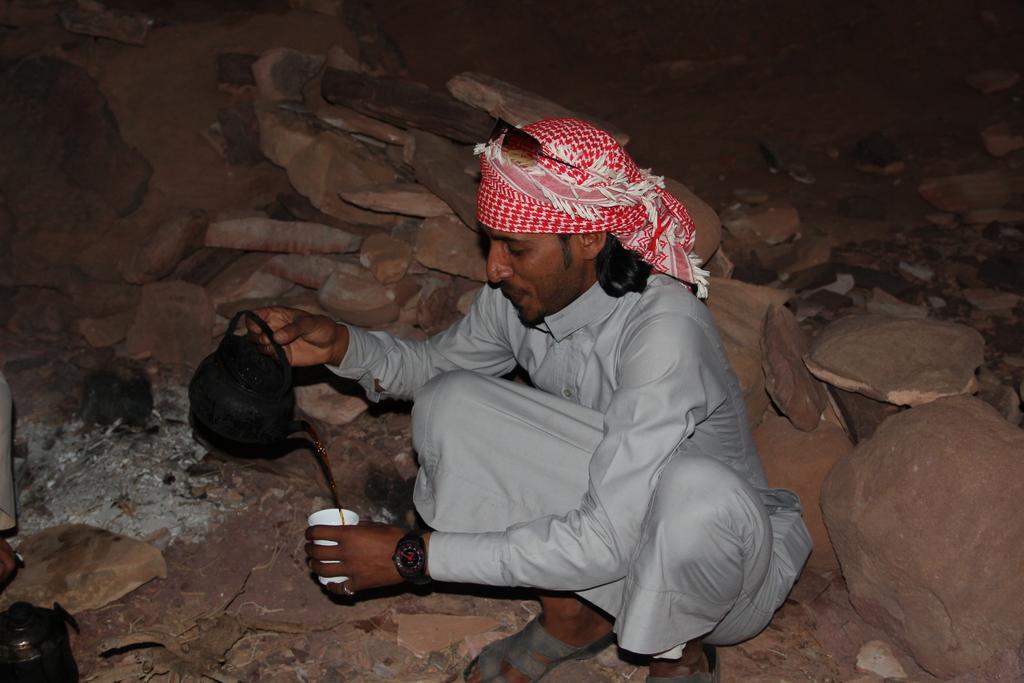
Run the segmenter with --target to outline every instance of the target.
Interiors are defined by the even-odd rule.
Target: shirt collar
[[[544,319],[544,325],[558,343],[578,330],[592,323],[600,321],[609,315],[619,299],[608,295],[598,283],[594,283],[587,291],[558,312]]]

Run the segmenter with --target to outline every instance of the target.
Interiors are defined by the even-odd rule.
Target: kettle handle
[[[226,335],[233,334],[238,322],[243,315],[249,318],[259,326],[264,334],[269,340],[275,351],[277,357],[284,370],[284,383],[282,387],[282,391],[286,391],[292,385],[292,368],[285,354],[282,346],[273,340],[273,332],[269,326],[261,317],[250,310],[241,310],[234,315],[229,324]]]

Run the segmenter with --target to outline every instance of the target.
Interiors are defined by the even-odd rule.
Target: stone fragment
[[[303,87],[314,78],[324,65],[325,57],[312,55],[284,47],[276,47],[263,52],[251,67],[259,96],[262,100],[270,102],[301,102],[303,98]]]
[[[362,70],[362,65],[356,57],[351,54],[341,45],[333,45],[328,50],[326,54],[326,65],[333,69],[357,71]]]
[[[754,439],[770,486],[788,488],[797,493],[801,501],[804,520],[812,536],[813,546],[807,566],[817,571],[827,572],[839,566],[824,524],[819,503],[819,496],[822,484],[832,467],[852,450],[853,446],[842,429],[828,422],[822,422],[818,428],[811,432],[798,430],[784,418],[770,415],[754,430]]]
[[[990,69],[971,74],[966,77],[967,84],[986,95],[1006,90],[1014,86],[1018,81],[1020,77],[1019,73],[1015,71],[1007,69]]]
[[[981,137],[986,151],[993,156],[998,158],[1024,148],[1024,136],[1013,134],[1008,123],[1004,122],[998,122],[984,128],[981,132]]]
[[[214,307],[218,308],[229,302],[247,298],[270,298],[278,296],[292,288],[293,283],[266,271],[265,267],[273,256],[265,253],[248,253],[233,262],[210,281],[206,286],[206,291]]]
[[[718,249],[721,242],[721,220],[713,208],[694,193],[683,183],[669,177],[664,177],[665,189],[683,203],[696,228],[694,252],[706,263]]]
[[[857,654],[856,667],[858,671],[875,674],[885,679],[907,679],[907,673],[896,657],[890,645],[882,641],[874,640],[864,644]]]
[[[756,426],[770,403],[765,387],[760,339],[766,314],[771,304],[782,305],[790,298],[791,292],[744,283],[736,280],[712,278],[708,305],[720,333],[729,360],[739,379],[747,407],[748,419],[752,426]]]
[[[1024,589],[1024,520],[1018,510],[1024,491],[1024,433],[983,402],[972,397],[951,397],[909,409],[888,419],[873,436],[836,464],[824,483],[821,500],[825,521],[842,568],[853,606],[866,621],[881,627],[930,674],[944,680],[974,671],[998,652],[1019,648],[1024,622],[1019,597]]]
[[[799,232],[800,223],[798,211],[792,207],[780,206],[725,212],[722,217],[722,224],[732,235],[740,239],[756,240],[774,244],[781,243]]]
[[[782,282],[787,282],[792,274],[829,262],[832,251],[830,239],[811,236],[803,236],[790,243],[779,244],[763,248],[757,251],[759,260],[763,266],[776,272]]]
[[[155,22],[152,18],[136,13],[116,12],[104,9],[96,10],[80,7],[70,7],[60,11],[58,15],[64,28],[70,32],[101,38],[106,38],[131,45],[144,46],[149,30]]]
[[[737,200],[745,204],[752,205],[760,205],[768,202],[770,197],[767,193],[761,190],[749,188],[734,188],[731,193]]]
[[[924,265],[901,261],[897,264],[899,270],[913,277],[923,281],[931,281],[934,276],[934,271],[930,268]]]
[[[948,212],[957,213],[972,209],[1001,208],[1009,202],[1012,194],[1012,184],[1009,177],[999,171],[992,171],[938,178],[929,178],[922,181],[918,189],[923,198],[939,210]]]
[[[866,305],[867,312],[900,318],[919,319],[927,319],[930,310],[925,306],[909,304],[879,288],[874,286],[871,298]]]
[[[459,315],[452,304],[452,300],[455,294],[452,277],[440,272],[433,272],[420,277],[420,289],[419,296],[409,303],[415,302],[416,324],[429,334],[434,334],[448,327]]]
[[[470,616],[439,614],[398,614],[396,618],[397,626],[397,643],[420,657],[427,657],[430,653],[440,651],[470,635],[492,631],[500,625],[495,618],[483,616]]]
[[[167,567],[160,551],[145,543],[98,528],[77,524],[66,524],[42,530],[23,540],[18,549],[25,559],[25,565],[3,593],[4,604],[22,601],[49,606],[55,601],[72,613],[98,609],[122,597],[154,578],[167,578]]]
[[[144,285],[134,321],[126,336],[126,353],[133,358],[153,358],[163,363],[195,366],[210,352],[214,315],[214,305],[204,289],[200,286],[179,281],[164,281]]]
[[[811,351],[805,359],[808,369],[821,380],[845,390],[861,393],[871,398],[897,405],[921,405],[945,396],[973,393],[976,389],[975,370],[983,362],[985,341],[976,330],[959,324],[928,320],[901,319],[888,316],[869,314],[851,316],[832,322],[812,343]]]
[[[338,191],[379,183],[394,182],[398,177],[393,167],[349,135],[328,131],[319,134],[312,142],[293,156],[286,166],[290,182],[297,191],[308,198],[315,207],[326,214],[351,222],[369,225],[391,225],[395,221],[393,216],[362,210],[343,200],[338,195]]]
[[[476,181],[466,170],[478,166],[471,146],[457,144],[442,137],[425,132],[415,130],[411,132],[413,143],[406,146],[406,151],[412,151],[409,163],[415,171],[417,181],[443,200],[462,220],[464,224],[474,229],[476,225]]]
[[[395,320],[399,317],[400,308],[386,288],[373,280],[338,271],[332,274],[321,287],[318,293],[318,302],[322,307],[338,317],[340,321],[363,327],[379,326]]]
[[[427,267],[481,282],[486,281],[486,260],[480,240],[480,235],[467,227],[455,216],[451,214],[428,219],[422,223],[417,234],[413,253],[417,261]]]
[[[930,223],[938,226],[947,227],[955,225],[956,221],[956,217],[953,213],[936,212],[925,214],[925,219]]]
[[[571,117],[590,121],[610,134],[624,147],[629,141],[629,135],[605,123],[598,122],[591,117],[571,111],[547,99],[489,75],[472,72],[463,72],[451,78],[446,84],[449,92],[457,99],[469,105],[486,112],[495,118],[499,118],[520,127],[543,118],[554,117]]]
[[[254,217],[213,222],[206,229],[204,245],[208,247],[223,247],[246,250],[305,254],[348,253],[358,249],[360,241],[359,237],[342,229],[326,225],[296,221],[280,221],[259,217]]]
[[[383,234],[369,236],[363,241],[360,252],[360,263],[371,272],[376,280],[383,284],[396,283],[404,277],[412,258],[412,250],[408,243]]]
[[[875,132],[855,144],[854,155],[856,167],[860,171],[884,175],[893,175],[903,172],[905,166],[901,154],[894,141],[887,135],[881,132]]]
[[[323,382],[318,384],[300,385],[295,386],[296,403],[298,408],[309,417],[331,425],[340,426],[348,424],[367,411],[369,405],[365,397],[342,393],[334,382]]]
[[[131,253],[118,264],[118,269],[125,281],[136,284],[142,284],[158,280],[171,273],[181,260],[189,253],[202,245],[204,232],[208,223],[208,217],[203,210],[195,210],[190,212],[182,213],[159,225],[139,249]]]
[[[760,341],[766,390],[779,411],[798,429],[810,432],[818,427],[826,402],[825,390],[819,381],[809,373],[802,359],[809,349],[809,336],[799,325],[792,313],[782,305],[770,305],[764,317],[763,329]]]
[[[1012,424],[1016,425],[1020,423],[1022,415],[1021,405],[1022,401],[1019,393],[1010,386],[1002,384],[998,378],[979,373],[979,388],[977,396],[994,408]]]
[[[1018,305],[1022,299],[1020,295],[1009,292],[1003,292],[991,289],[979,288],[969,288],[961,291],[964,297],[971,305],[980,310],[988,312],[1012,309]]]
[[[106,316],[93,318],[81,318],[76,321],[76,329],[86,340],[92,346],[96,348],[104,348],[112,346],[125,338],[134,320],[136,312],[133,308],[122,312]]]
[[[419,184],[398,182],[386,184],[365,186],[349,190],[341,189],[339,193],[343,199],[362,208],[373,211],[392,213],[423,218],[441,216],[452,212],[449,206],[441,199]]]
[[[70,297],[54,289],[41,287],[19,287],[11,300],[13,311],[6,322],[7,329],[16,334],[34,337],[56,338],[66,332],[70,326],[74,308]]]

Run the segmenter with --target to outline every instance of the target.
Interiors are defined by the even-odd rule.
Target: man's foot
[[[684,648],[682,657],[676,660],[660,659],[654,659],[650,660],[648,683],[657,683],[661,681],[685,681],[695,683],[719,681],[717,659],[714,648],[710,646],[703,646],[700,640],[689,641]]]
[[[491,680],[511,683],[527,683],[538,680],[549,671],[562,662],[587,658],[595,655],[612,642],[611,623],[602,615],[574,597],[542,597],[543,614],[518,633],[488,646],[466,669],[465,676],[468,683],[486,683]]]

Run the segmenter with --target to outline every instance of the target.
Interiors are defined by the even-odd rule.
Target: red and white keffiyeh
[[[522,128],[542,144],[543,155],[530,164],[518,163],[502,151],[500,138],[476,146],[482,174],[477,197],[477,218],[481,223],[498,230],[523,233],[578,233],[611,232],[627,248],[635,252],[655,270],[694,285],[700,298],[707,298],[708,271],[700,269],[701,259],[694,253],[695,225],[681,202],[665,190],[663,177],[652,175],[648,169],[640,169],[629,155],[610,135],[588,123],[574,118],[548,118]]]

